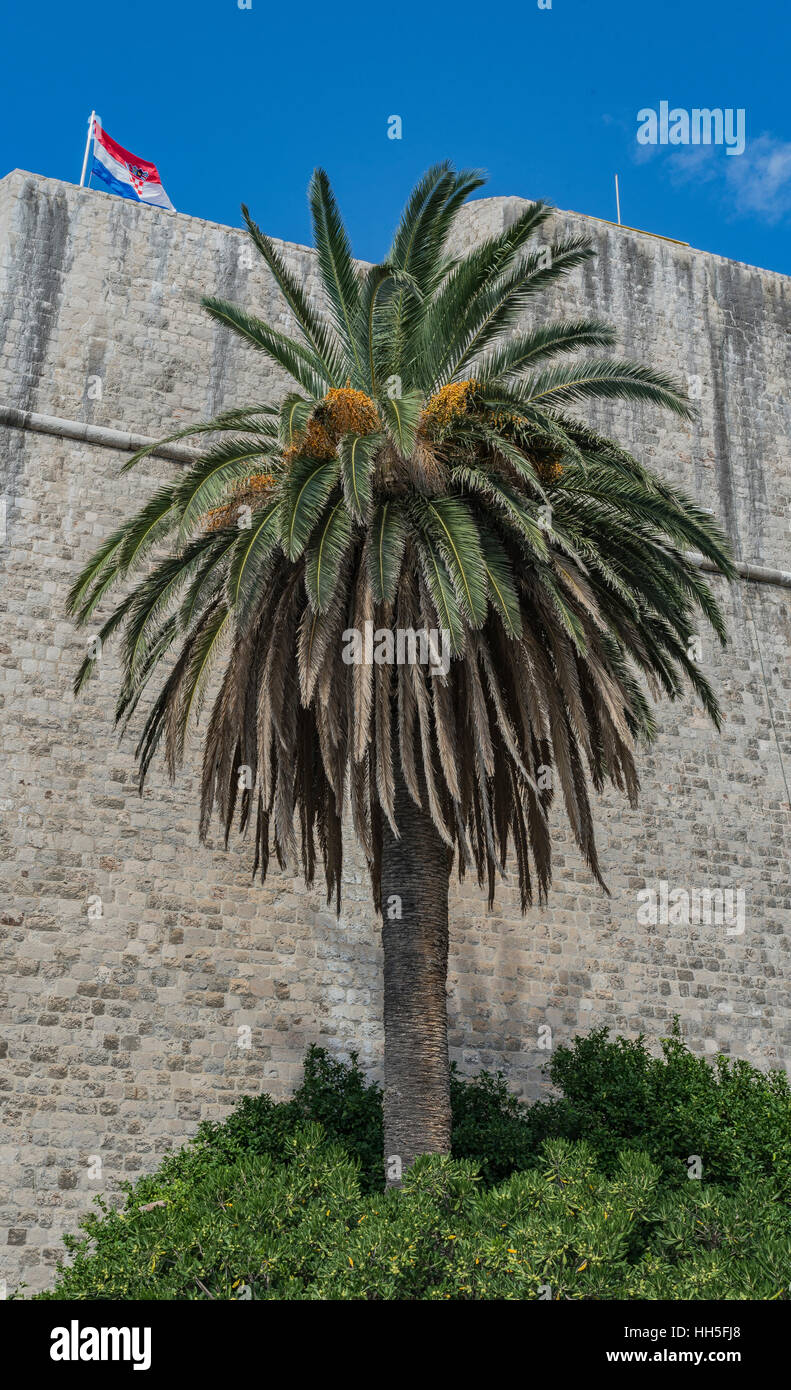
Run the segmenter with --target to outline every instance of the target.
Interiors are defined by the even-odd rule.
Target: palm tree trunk
[[[433,825],[429,814],[415,805],[397,767],[396,772],[395,817],[401,837],[398,841],[385,821],[382,850],[382,898],[384,966],[384,1030],[385,1036],[384,1133],[386,1173],[391,1186],[420,1153],[450,1153],[451,1129],[446,989],[448,956],[448,895],[450,867],[449,852]]]

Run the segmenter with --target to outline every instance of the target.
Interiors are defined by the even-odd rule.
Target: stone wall
[[[112,725],[116,673],[111,657],[79,703],[70,692],[84,642],[64,616],[65,593],[93,547],[175,467],[161,460],[119,477],[122,452],[9,427],[0,431],[6,522],[2,546],[0,921],[2,963],[0,1278],[46,1284],[62,1230],[71,1228],[94,1194],[155,1165],[164,1149],[192,1135],[200,1119],[224,1115],[235,1096],[264,1088],[283,1096],[297,1081],[305,1046],[315,1041],[342,1055],[354,1048],[374,1075],[381,1059],[380,943],[361,857],[350,847],[342,915],[286,875],[252,887],[249,848],[198,846],[193,775],[170,787],[159,766],[139,799],[130,740],[119,747]],[[551,905],[522,919],[507,887],[490,915],[474,883],[453,892],[449,1002],[453,1055],[464,1071],[500,1066],[516,1090],[534,1096],[542,1085],[539,1028],[549,1024],[555,1044],[601,1023],[659,1038],[677,1013],[691,1046],[783,1066],[791,1061],[789,852],[791,819],[779,754],[791,769],[791,590],[778,585],[717,580],[734,640],[724,655],[704,633],[704,659],[728,716],[720,737],[691,703],[661,709],[663,736],[643,762],[642,804],[632,813],[609,794],[600,802],[599,843],[611,897],[592,886],[561,823]],[[241,232],[15,171],[0,182],[0,405],[157,436],[225,406],[269,399],[284,383],[265,360],[210,323],[198,305],[202,292],[237,299],[289,330],[288,312]],[[694,426],[624,406],[599,410],[597,420],[711,508],[728,528],[742,560],[789,570],[791,502],[791,282],[785,278],[565,212],[555,233],[589,233],[600,253],[556,294],[552,312],[594,312],[616,323],[625,352],[693,379],[701,412]],[[722,927],[640,926],[636,892],[664,878],[672,887],[744,889],[747,929],[730,937]],[[471,205],[459,237],[467,245],[507,224],[522,200],[486,199]],[[310,251],[282,246],[312,295],[319,291]],[[241,1025],[249,1025],[251,1047],[239,1048]]]

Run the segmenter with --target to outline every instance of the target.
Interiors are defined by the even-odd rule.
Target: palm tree
[[[356,264],[327,176],[318,169],[310,187],[315,249],[325,300],[319,313],[280,254],[243,208],[248,231],[299,327],[294,341],[238,306],[209,297],[207,313],[278,364],[296,384],[279,402],[241,407],[160,441],[207,433],[214,436],[198,461],[159,490],[101,546],[70,592],[70,612],[86,624],[114,586],[144,568],[99,630],[102,642],[121,635],[122,679],[115,717],[125,729],[154,676],[160,678],[137,744],[141,786],[160,742],[173,777],[210,688],[215,693],[204,736],[200,830],[205,837],[216,806],[227,841],[235,821],[254,843],[254,872],[265,878],[272,848],[281,867],[300,865],[310,885],[321,853],[328,898],[341,905],[344,806],[367,858],[384,947],[385,1153],[392,1178],[419,1153],[450,1150],[450,1121],[446,999],[449,879],[453,863],[486,886],[490,905],[511,854],[523,910],[546,899],[551,876],[550,806],[558,789],[577,845],[601,885],[589,793],[609,780],[636,803],[635,745],[657,733],[649,697],[677,697],[687,679],[717,726],[718,702],[692,654],[699,610],[724,644],[724,618],[687,550],[698,550],[726,577],[734,575],[724,536],[706,511],[568,411],[590,400],[621,399],[691,414],[680,388],[663,373],[606,355],[563,362],[567,354],[613,346],[612,330],[593,318],[523,324],[532,299],[594,253],[582,237],[538,248],[533,240],[553,211],[542,202],[530,203],[510,227],[459,258],[449,255],[449,238],[464,201],[484,180],[441,163],[424,175],[407,202],[386,261],[367,269]],[[78,691],[96,663],[88,656],[74,684]]]

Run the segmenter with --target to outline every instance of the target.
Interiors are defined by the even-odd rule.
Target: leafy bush
[[[141,1185],[130,1191],[124,1212],[101,1209],[84,1220],[85,1238],[67,1242],[75,1259],[44,1299],[276,1300],[686,1299],[789,1298],[788,1271],[791,1266],[791,1214],[768,1179],[751,1179],[732,1194],[695,1182],[678,1191],[662,1191],[660,1170],[645,1155],[626,1151],[609,1177],[599,1172],[591,1147],[556,1139],[543,1146],[537,1167],[484,1189],[471,1162],[444,1158],[421,1158],[406,1175],[402,1190],[366,1195],[359,1190],[359,1163],[327,1140],[319,1126],[311,1125],[284,1140],[285,1161],[249,1153],[235,1162],[206,1167],[188,1183],[179,1180],[161,1183],[162,1205],[140,1211]]]
[[[360,1181],[362,1192],[381,1190],[383,1183],[383,1162],[384,1140],[381,1088],[375,1083],[368,1083],[358,1064],[357,1054],[353,1053],[349,1063],[332,1059],[325,1051],[314,1047],[309,1050],[306,1057],[303,1081],[293,1097],[294,1113],[301,1125],[311,1121],[319,1122],[323,1127],[328,1139],[341,1145],[361,1163]]]
[[[359,1179],[362,1192],[376,1191],[384,1186],[382,1094],[379,1085],[367,1081],[354,1052],[348,1062],[335,1060],[323,1049],[311,1047],[306,1054],[302,1083],[289,1101],[277,1103],[267,1094],[243,1097],[224,1121],[203,1121],[189,1145],[166,1156],[157,1173],[139,1182],[140,1201],[151,1201],[163,1182],[193,1182],[215,1167],[230,1164],[246,1156],[269,1157],[281,1162],[289,1161],[292,1137],[312,1121],[321,1123],[327,1141],[336,1143],[359,1162]]]
[[[535,1143],[554,1135],[585,1140],[595,1149],[604,1172],[611,1172],[623,1148],[645,1151],[660,1168],[665,1183],[682,1186],[688,1179],[687,1159],[696,1154],[702,1160],[704,1180],[734,1189],[748,1174],[772,1176],[783,1198],[791,1201],[791,1092],[786,1074],[777,1070],[763,1073],[745,1061],[718,1056],[713,1066],[704,1058],[691,1054],[677,1033],[661,1042],[661,1057],[651,1056],[643,1038],[611,1040],[605,1027],[554,1051],[549,1071],[552,1082],[562,1091],[562,1098],[533,1105],[527,1113]]]
[[[535,1164],[542,1139],[553,1131],[544,1118],[540,1134],[532,1119],[533,1107],[528,1108],[509,1091],[502,1073],[491,1074],[482,1072],[472,1079],[461,1079],[454,1065],[451,1069],[452,1157],[472,1160],[477,1164],[483,1183],[490,1185]]]

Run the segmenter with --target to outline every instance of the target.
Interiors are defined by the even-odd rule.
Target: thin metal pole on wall
[[[88,134],[86,142],[79,187],[83,187],[85,183],[85,178],[90,146],[94,131],[95,111],[92,110],[88,128]]]

